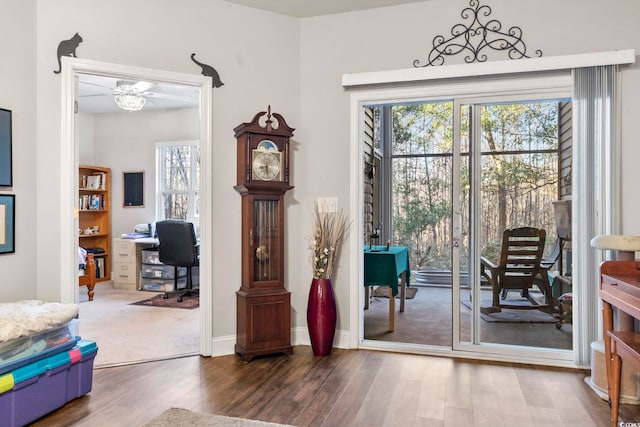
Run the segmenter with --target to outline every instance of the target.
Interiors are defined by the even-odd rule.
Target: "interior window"
[[[199,216],[200,162],[200,150],[197,141],[186,143],[164,143],[158,144],[156,149],[157,165],[157,202],[158,210],[157,219],[180,219],[192,222],[197,225]]]

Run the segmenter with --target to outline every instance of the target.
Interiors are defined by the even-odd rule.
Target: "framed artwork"
[[[9,253],[15,253],[15,195],[0,195],[0,254]]]
[[[133,171],[131,172],[123,172],[123,208],[136,207],[144,207],[144,171]]]
[[[12,111],[0,108],[0,186],[4,186],[8,187],[12,186]]]

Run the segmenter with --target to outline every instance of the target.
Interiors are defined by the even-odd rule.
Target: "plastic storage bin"
[[[174,279],[175,272],[175,268],[173,266],[165,265],[146,264],[142,266],[142,278],[147,278]],[[187,269],[184,267],[178,267],[178,277],[185,277],[187,273]]]
[[[93,364],[98,348],[95,342],[81,339],[72,350],[59,353],[17,369],[0,377],[0,427],[23,426],[63,406],[68,402],[77,398],[91,391]]]
[[[72,348],[78,342],[78,319],[73,319],[62,326],[0,343],[0,375],[26,365],[45,358],[49,356]]]
[[[142,278],[141,288],[146,291],[169,292],[174,290],[174,279],[166,279],[146,278]],[[187,279],[186,278],[178,278],[178,289],[186,288]]]
[[[162,264],[159,259],[159,253],[157,248],[146,248],[141,251],[142,253],[142,264],[157,264],[162,265]]]

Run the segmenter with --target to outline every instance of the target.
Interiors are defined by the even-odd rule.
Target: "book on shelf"
[[[79,195],[79,210],[99,210],[104,209],[104,198],[102,194],[94,194],[90,195]]]
[[[94,171],[93,176],[98,178],[98,183],[96,188],[102,190],[106,190],[106,173],[102,172],[95,172]]]

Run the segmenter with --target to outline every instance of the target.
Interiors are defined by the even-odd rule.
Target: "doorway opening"
[[[189,124],[185,140],[198,140],[200,152],[200,188],[198,208],[198,226],[200,238],[199,309],[188,316],[197,330],[195,354],[211,355],[212,317],[212,294],[210,253],[211,249],[211,137],[211,81],[205,77],[82,60],[75,58],[63,58],[63,195],[63,206],[77,206],[79,182],[78,165],[88,163],[99,163],[112,169],[112,193],[111,208],[113,216],[111,238],[134,231],[136,224],[156,222],[155,198],[156,149],[155,143],[169,139],[162,131],[170,132],[171,123]],[[128,81],[146,82],[150,85],[144,93],[149,97],[147,111],[114,113],[109,111],[101,117],[83,112],[83,101],[89,99],[94,103],[102,96],[112,103],[111,82]],[[132,170],[146,172],[145,202],[134,208],[123,206],[123,172]],[[150,311],[148,322],[129,324],[119,331],[120,337],[126,336],[131,347],[132,330],[140,331],[143,338],[145,330],[162,311],[172,310],[176,323],[186,322],[185,317],[190,310],[149,307],[138,307]],[[78,218],[67,212],[73,221],[69,223],[70,227],[63,231],[63,254],[68,254],[68,265],[74,265],[73,274],[77,272]],[[79,302],[82,290],[77,287],[77,274],[62,282],[62,296],[71,302]],[[81,319],[84,306],[100,310],[98,306],[107,301],[99,299],[101,283],[97,287],[93,301],[80,304]],[[183,97],[179,101],[186,103],[188,94],[192,94],[194,105],[167,107],[168,96]],[[139,292],[134,285],[132,290],[115,288],[116,293],[129,292],[134,300],[141,300],[153,296],[148,292]],[[111,316],[121,316],[121,312],[100,314],[101,318],[96,324],[108,325]],[[81,143],[91,132],[96,136],[89,149]],[[111,364],[133,362],[139,357],[125,355],[123,360],[113,360]],[[145,137],[144,125],[155,124],[152,134]],[[82,85],[93,86],[95,93],[80,90]],[[88,338],[91,331],[84,330],[81,320],[81,333]],[[74,106],[80,97],[78,114],[74,114]],[[116,340],[104,339],[101,348]],[[104,281],[111,286],[108,291],[114,290],[112,282]],[[111,251],[112,259],[116,252],[112,244]],[[158,354],[150,355],[146,359],[157,358]],[[110,276],[114,268],[111,262]],[[177,333],[174,339],[181,340]],[[160,337],[164,331],[157,331]],[[166,357],[179,356],[167,354]]]

